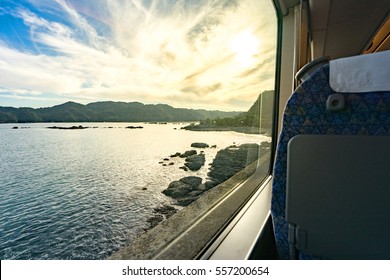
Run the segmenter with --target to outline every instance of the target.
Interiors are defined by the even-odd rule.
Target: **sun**
[[[232,39],[230,48],[235,55],[235,57],[240,66],[245,67],[250,67],[255,65],[256,61],[256,56],[260,51],[260,39],[255,36],[248,30],[244,30]]]

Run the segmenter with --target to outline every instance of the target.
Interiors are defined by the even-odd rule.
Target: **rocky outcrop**
[[[203,154],[195,154],[197,155],[193,155],[186,158],[184,165],[189,169],[192,171],[196,171],[200,169],[205,163],[205,155]]]
[[[191,146],[191,147],[198,148],[209,148],[209,145],[207,143],[199,142],[194,142],[196,143],[192,143]]]
[[[52,129],[56,129],[71,130],[82,129],[86,129],[89,127],[84,127],[81,125],[78,126],[64,127],[51,126],[53,127],[48,127],[46,128]]]
[[[208,190],[206,184],[202,184],[202,178],[195,176],[182,177],[179,181],[174,181],[169,184],[168,188],[163,191],[164,194],[171,197],[175,199],[177,204],[181,206],[186,206],[194,201],[199,198],[199,197],[204,191]]]
[[[184,166],[180,166],[179,168],[184,170],[185,171],[191,170],[192,171],[198,171],[205,163],[205,158],[204,151],[200,151],[199,155],[197,150],[193,149],[194,150],[188,150],[183,153],[177,152],[168,156],[171,158],[177,158],[175,157],[185,158],[185,161]],[[209,148],[209,145],[207,143],[199,142],[195,142],[191,144],[191,147],[204,149],[205,148]],[[164,166],[166,166],[169,164],[164,164],[162,161],[158,162]],[[169,159],[164,157],[164,161],[169,161]],[[212,146],[216,148],[216,145]],[[171,162],[169,165],[173,165]]]
[[[233,145],[219,151],[210,166],[210,170],[208,174],[208,179],[204,183],[202,178],[195,176],[189,176],[181,178],[180,180],[171,182],[166,190],[161,192],[174,199],[176,204],[182,206],[186,206],[199,198],[203,193],[225,181],[258,159],[259,153],[265,152],[270,149],[271,146],[269,142],[264,142],[260,145],[256,144],[251,144]],[[187,168],[193,171],[191,164],[204,165],[205,157],[203,153],[187,156],[186,159],[185,166],[178,167],[187,171]],[[157,222],[161,217],[157,216],[149,222]],[[176,157],[180,153],[177,153],[172,156]]]
[[[211,164],[210,170],[208,175],[214,185],[217,185],[225,181],[254,161],[258,158],[258,155],[260,146],[257,144],[243,144],[239,146],[233,145],[218,152],[215,158]]]
[[[197,153],[197,151],[195,150],[191,150],[187,151],[179,155],[181,158],[185,158],[190,156],[198,154]]]
[[[174,181],[170,183],[167,189],[163,191],[164,194],[171,197],[176,198],[186,196],[191,192],[197,189],[200,184],[201,184],[202,180],[202,178],[194,176],[190,176],[182,178],[178,181]]]
[[[185,158],[185,161],[184,166],[178,167],[181,169],[188,171],[188,170],[195,171],[199,170],[205,163],[205,156],[202,151],[199,155],[196,150],[188,150],[183,153],[177,152],[174,154],[170,155],[170,158],[165,158],[161,161],[158,163],[163,165],[164,166],[168,166],[176,164],[173,162],[168,162],[173,158],[179,157],[181,158]]]
[[[210,166],[210,170],[208,174],[208,180],[202,184],[202,178],[195,176],[189,176],[182,178],[178,181],[174,181],[169,184],[168,188],[163,191],[164,194],[173,198],[179,206],[186,206],[194,201],[206,191],[216,186],[225,181],[258,159],[259,153],[270,149],[270,143],[264,141],[261,145],[255,144],[251,144],[233,145],[219,151]],[[205,157],[203,153],[187,156],[186,159],[185,166],[179,168],[186,170],[197,170],[203,166],[205,162]]]
[[[179,180],[180,181],[174,181],[170,183],[167,189],[163,191],[164,194],[173,198],[178,198],[186,196],[194,189],[193,187]]]
[[[182,154],[180,152],[176,152],[175,154],[170,155],[171,158],[178,157]]]

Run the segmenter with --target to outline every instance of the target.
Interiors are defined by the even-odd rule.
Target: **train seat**
[[[279,138],[273,174],[272,199],[271,208],[275,237],[279,258],[284,259],[290,259],[288,236],[289,229],[285,214],[286,208],[287,162],[288,143],[296,135],[361,135],[386,136],[390,135],[390,70],[390,50],[384,52],[334,60],[318,69],[297,88],[288,101],[284,112],[282,130]],[[309,252],[299,251],[299,258],[317,258]],[[324,177],[328,171],[322,170]]]

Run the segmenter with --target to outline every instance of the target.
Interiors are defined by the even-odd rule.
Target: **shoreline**
[[[189,205],[184,207],[169,218],[157,223],[154,227],[149,229],[125,246],[121,247],[105,259],[112,260],[137,260],[154,259],[158,253],[160,259],[181,259],[195,257],[197,254],[219,230],[226,220],[231,219],[231,213],[236,211],[235,204],[228,202],[226,208],[222,212],[212,213],[209,219],[213,221],[212,223],[206,223],[206,226],[200,226],[199,229],[203,234],[195,234],[200,232],[192,229],[191,233],[186,234],[180,242],[187,245],[179,252],[168,250],[164,251],[170,243],[185,232],[198,221],[199,217],[210,210],[210,207],[235,190],[237,186],[250,176],[256,172],[257,168],[264,169],[263,163],[266,163],[268,157],[266,152],[262,156],[222,183],[206,192],[198,199]],[[243,188],[239,191],[246,193],[243,198],[252,191],[251,189]],[[235,203],[237,199],[232,197]],[[190,241],[191,246],[188,245]]]
[[[261,130],[260,128],[256,127],[246,127],[226,126],[220,126],[192,125],[192,124],[182,128],[182,129],[192,131],[231,131],[240,133],[251,134],[261,134],[268,135],[269,131],[265,129]]]

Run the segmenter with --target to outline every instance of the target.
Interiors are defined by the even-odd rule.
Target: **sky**
[[[274,81],[276,38],[276,20],[271,1],[267,0],[73,0],[0,0],[0,106],[25,107],[48,107],[72,101],[84,104],[99,101],[141,102],[147,104],[165,103],[175,107],[232,111],[243,111],[249,109],[261,91],[273,89]]]

